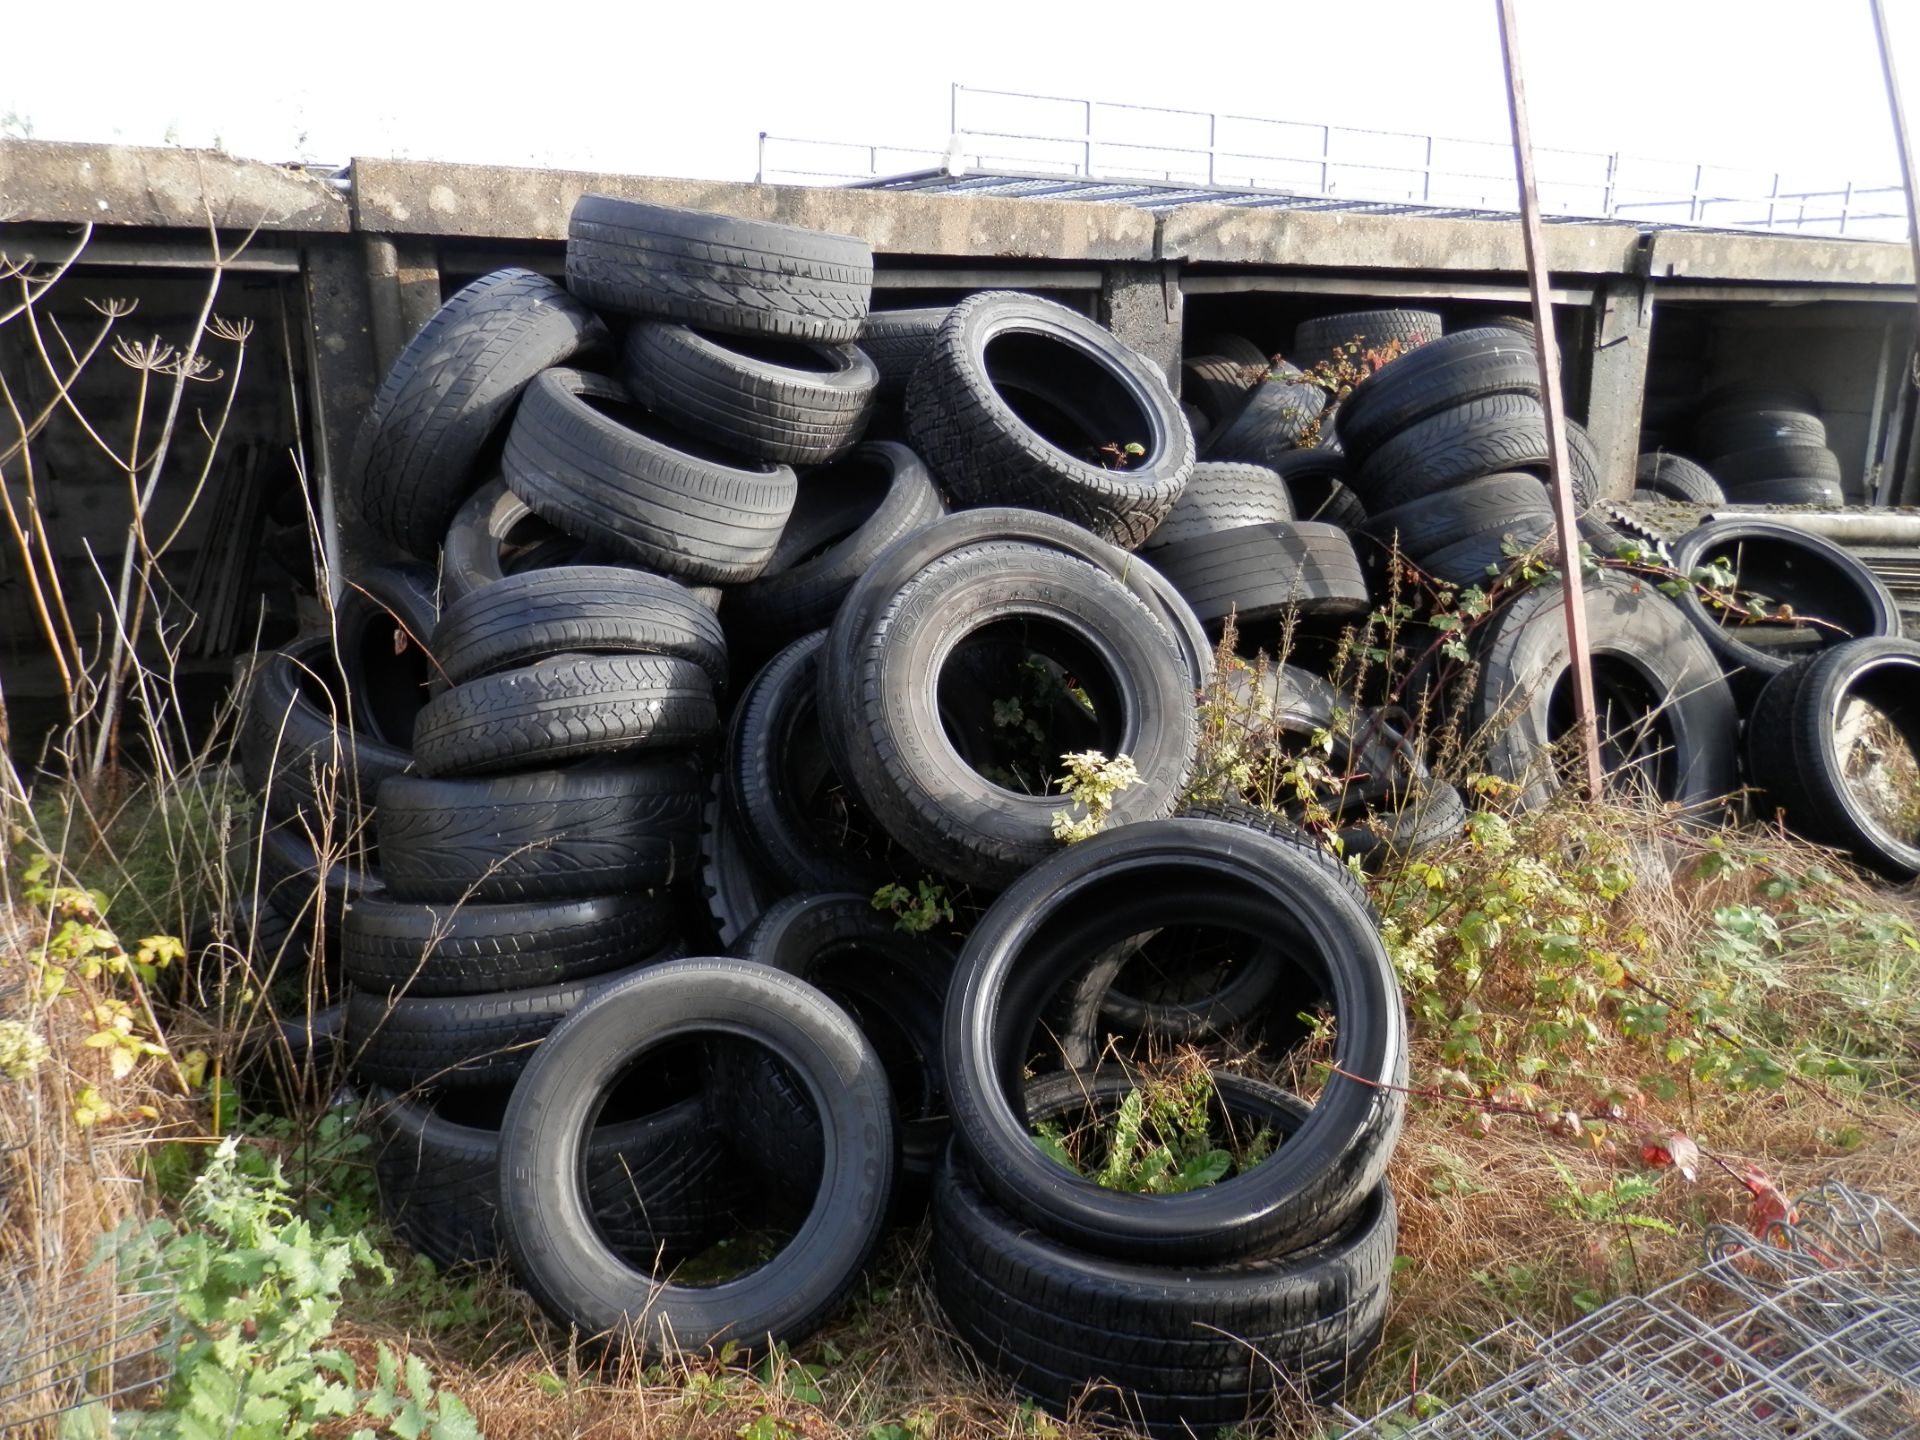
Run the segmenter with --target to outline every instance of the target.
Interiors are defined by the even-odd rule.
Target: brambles
[[[1124,754],[1109,758],[1096,750],[1061,755],[1068,772],[1056,781],[1060,791],[1086,813],[1076,818],[1068,811],[1055,811],[1052,817],[1052,827],[1055,837],[1069,844],[1099,834],[1110,817],[1117,796],[1140,780],[1140,775],[1132,759]]]

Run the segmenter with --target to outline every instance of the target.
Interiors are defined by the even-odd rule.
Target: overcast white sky
[[[740,0],[719,4],[554,0],[495,7],[340,1],[318,5],[90,1],[46,12],[29,40],[0,51],[0,112],[29,122],[38,138],[208,145],[268,160],[382,155],[750,179],[757,132],[944,148],[951,82],[1495,139],[1506,131],[1494,0],[1273,0],[1087,5],[971,0],[938,5],[842,0]],[[1834,179],[1887,180],[1898,174],[1867,0],[1520,0],[1536,144],[1785,169]],[[1920,0],[1888,0],[1910,109],[1920,102]]]

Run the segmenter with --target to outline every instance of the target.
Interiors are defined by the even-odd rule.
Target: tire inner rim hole
[[[694,334],[721,349],[762,363],[817,374],[833,374],[843,368],[831,349],[798,341],[783,341],[774,337],[730,335],[696,329]]]
[[[1126,714],[1121,688],[1099,651],[1064,625],[1033,616],[1016,616],[990,623],[965,635],[953,648],[939,672],[935,698],[944,734],[961,761],[998,788],[1023,796],[1059,796],[1055,778],[1065,773],[1063,754],[1093,750],[1116,757],[1126,733]]]
[[[1015,331],[993,337],[985,347],[983,365],[989,383],[1022,423],[1055,449],[1080,463],[1102,464],[1102,446],[1144,446],[1143,454],[1125,458],[1124,469],[1139,470],[1158,460],[1151,417],[1129,387],[1107,367],[1079,349],[1051,336]],[[1122,469],[1117,457],[1105,456],[1111,468]]]
[[[795,505],[766,574],[771,576],[813,561],[849,537],[881,507],[887,496],[891,479],[885,465],[862,456],[838,460],[819,470],[809,472],[799,486]]]
[[[590,1125],[582,1154],[593,1225],[599,1239],[638,1271],[679,1287],[712,1288],[744,1278],[773,1260],[797,1235],[817,1201],[824,1174],[825,1145],[818,1108],[800,1075],[769,1047],[739,1035],[718,1033],[673,1039],[638,1056],[616,1075]],[[674,1123],[664,1136],[657,1127],[664,1118]]]
[[[582,390],[577,396],[589,409],[622,427],[679,453],[725,468],[770,473],[775,467],[758,463],[693,436],[628,400]]]
[[[1621,657],[1595,653],[1592,662],[1601,759],[1611,789],[1620,794],[1640,794],[1670,801],[1677,797],[1679,776],[1670,703],[1636,663]],[[1576,733],[1576,714],[1571,668],[1557,678],[1547,712],[1547,740],[1556,747]]]
[[[1903,666],[1864,674],[1840,699],[1833,734],[1834,756],[1848,789],[1868,822],[1903,846],[1920,846],[1920,685],[1912,668]]]
[[[856,941],[832,947],[816,956],[805,977],[849,1014],[873,1048],[886,1074],[894,1113],[902,1120],[916,1120],[936,1114],[941,1107],[932,1086],[929,1059],[900,1014],[901,993],[916,984],[907,971],[911,962]]]
[[[1823,647],[1874,633],[1879,622],[1871,603],[1856,588],[1849,575],[1820,554],[1800,546],[1762,538],[1737,540],[1729,556],[1741,595],[1763,597],[1773,606],[1788,605],[1794,618],[1780,621],[1753,622],[1738,610],[1711,609],[1716,619],[1736,640],[1760,649],[1784,648],[1790,651]],[[1702,557],[1704,561],[1720,557],[1724,552],[1715,550]]]
[[[369,619],[358,646],[363,673],[363,699],[389,741],[404,747],[411,744],[415,719],[429,698],[430,668],[424,647],[430,637],[412,637],[399,620],[383,612]]]

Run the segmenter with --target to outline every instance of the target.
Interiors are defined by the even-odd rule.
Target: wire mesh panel
[[[126,1401],[156,1386],[170,1371],[169,1357],[176,1339],[173,1290],[148,1278],[118,1282],[107,1266],[93,1295],[40,1295],[40,1277],[24,1268],[0,1277],[0,1435],[23,1433],[66,1412],[89,1405]]]
[[[1407,1398],[1348,1433],[1348,1439],[1630,1440],[1658,1435],[1710,1440],[1903,1440],[1920,1434],[1920,1230],[1905,1214],[1875,1197],[1832,1181],[1804,1194],[1762,1237],[1730,1226],[1713,1226],[1704,1238],[1708,1259],[1701,1268],[1644,1297],[1623,1297],[1548,1338],[1518,1321],[1473,1344],[1436,1382],[1440,1392],[1465,1392],[1440,1409],[1432,1395]]]

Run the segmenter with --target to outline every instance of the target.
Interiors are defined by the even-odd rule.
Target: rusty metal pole
[[[1591,659],[1579,561],[1579,514],[1573,493],[1561,390],[1560,367],[1533,166],[1531,138],[1522,75],[1515,0],[1496,0],[1501,24],[1501,41],[1520,200],[1526,265],[1534,319],[1536,349],[1546,421],[1550,475],[1549,488],[1562,562],[1564,611],[1575,706],[1589,796],[1598,796],[1604,787]]]

